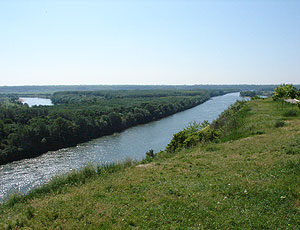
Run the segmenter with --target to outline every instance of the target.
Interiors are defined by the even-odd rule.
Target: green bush
[[[256,96],[251,97],[251,100],[256,100],[261,99],[258,95],[254,95]]]
[[[283,115],[283,116],[288,117],[293,117],[297,116],[297,112],[294,110],[290,110],[286,111]]]
[[[281,120],[278,120],[276,121],[274,127],[275,125],[275,128],[283,127],[285,124],[285,122]]]
[[[154,157],[154,153],[153,149],[151,149],[147,152],[146,153],[146,157],[153,158]]]
[[[186,128],[184,130],[174,134],[173,138],[166,148],[167,153],[168,152],[174,152],[177,150],[194,146],[201,142],[208,142],[214,140],[220,136],[220,133],[214,129],[211,128],[208,122],[209,121],[205,121],[201,123],[195,123],[197,122],[192,123]]]

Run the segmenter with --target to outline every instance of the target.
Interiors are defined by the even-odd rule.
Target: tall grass
[[[136,162],[129,159],[127,159],[122,162],[118,163],[112,163],[94,166],[95,165],[90,164],[78,170],[73,170],[70,172],[62,175],[54,176],[49,182],[44,184],[39,187],[33,189],[26,194],[22,194],[18,192],[15,192],[8,196],[7,201],[0,205],[3,206],[12,207],[16,204],[21,202],[25,202],[30,199],[44,196],[51,193],[58,194],[64,192],[65,188],[72,186],[84,185],[87,181],[92,179],[96,177],[103,177],[110,174],[123,170],[136,164]]]

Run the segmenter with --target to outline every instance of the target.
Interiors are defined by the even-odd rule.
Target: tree
[[[109,121],[113,130],[116,131],[121,131],[122,129],[122,119],[119,113],[112,112],[108,114]]]
[[[3,137],[4,139],[5,134],[4,129],[4,124],[2,120],[0,120],[0,142]]]
[[[273,99],[275,100],[277,99],[292,98],[292,99],[296,98],[299,92],[298,93],[298,89],[291,84],[283,84],[275,88],[274,93]]]
[[[275,88],[274,93],[273,99],[274,101],[279,100],[281,100],[282,104],[282,110],[283,108],[283,100],[287,98],[292,98],[292,99],[296,98],[299,92],[298,93],[298,89],[291,84],[283,84]]]
[[[293,99],[297,97],[298,91],[298,89],[291,84],[288,84],[284,86],[284,89],[286,93],[286,97],[291,98]]]
[[[273,100],[283,99],[286,95],[286,90],[284,88],[285,85],[283,85],[285,84],[281,85],[275,88],[273,98]]]

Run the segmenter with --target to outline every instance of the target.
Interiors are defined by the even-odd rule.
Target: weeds
[[[284,111],[283,116],[288,117],[296,117],[298,115],[296,111],[294,110],[289,110],[285,112]]]
[[[285,126],[285,122],[281,120],[276,120],[275,124],[274,125],[275,128],[277,128]]]
[[[10,196],[9,194],[7,205],[9,206],[7,207],[12,207],[17,203],[22,201],[23,199],[23,198],[22,194],[18,193],[19,192],[16,192],[12,193]]]
[[[294,139],[290,141],[289,141],[287,145],[288,146],[286,146],[283,148],[285,153],[291,155],[300,154],[300,139]]]
[[[22,194],[17,192],[10,195],[7,202],[3,204],[9,206],[7,207],[12,207],[16,204],[25,202],[27,200],[43,196],[50,193],[54,193],[58,194],[63,192],[65,187],[72,186],[76,185],[76,186],[85,184],[89,180],[97,176],[104,176],[115,172],[120,171],[133,165],[134,163],[132,160],[128,159],[121,163],[114,163],[103,165],[94,166],[91,164],[78,170],[73,170],[69,173],[53,177],[48,183],[43,185],[40,187],[34,189],[27,194]]]

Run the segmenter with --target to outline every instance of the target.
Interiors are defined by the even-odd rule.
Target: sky
[[[107,85],[116,84],[159,85],[164,84],[173,85],[184,84],[188,85],[199,84],[261,84],[300,83],[300,1],[284,0],[231,0],[202,1],[184,0],[162,0],[158,1],[150,0],[112,0],[108,1],[94,0],[51,0],[13,1],[0,0],[0,85]]]

